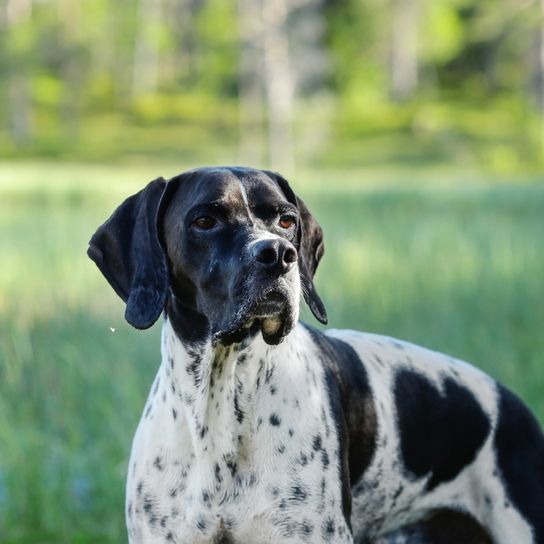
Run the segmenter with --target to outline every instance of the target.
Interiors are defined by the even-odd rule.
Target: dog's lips
[[[250,318],[267,318],[277,316],[283,313],[287,302],[284,296],[278,292],[273,292],[257,303],[251,314]]]
[[[241,342],[251,334],[256,333],[260,330],[265,341],[270,344],[276,344],[280,342],[283,337],[283,333],[288,317],[288,301],[285,295],[279,291],[274,290],[267,293],[247,306],[251,308],[240,316],[227,327],[223,330],[219,331],[214,335],[217,340],[226,345]]]
[[[286,300],[284,296],[279,293],[274,292],[269,295],[262,301],[258,304],[253,313],[254,317],[259,323],[264,340],[270,343],[278,343],[269,341],[276,337],[283,328],[286,320],[285,311],[286,313]]]

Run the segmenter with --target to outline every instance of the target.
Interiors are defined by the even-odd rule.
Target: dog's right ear
[[[158,240],[156,221],[160,201],[166,187],[166,181],[162,178],[158,178],[147,185],[144,189],[127,199],[115,210],[111,216],[95,233],[89,242],[88,255],[96,264],[109,283],[126,304],[125,319],[137,329],[147,329],[156,321],[164,309],[168,287],[168,271],[164,252]]]

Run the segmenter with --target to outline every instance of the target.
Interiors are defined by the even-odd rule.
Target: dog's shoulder
[[[525,518],[532,523],[538,542],[544,541],[544,435],[538,422],[531,412],[517,396],[503,386],[498,386],[499,402],[497,422],[494,440],[494,444],[497,455],[497,465],[505,485],[508,496]]]
[[[342,342],[350,346],[365,369],[372,387],[385,388],[391,391],[404,387],[431,386],[437,388],[442,393],[452,384],[465,389],[475,396],[487,411],[495,411],[497,403],[498,393],[496,380],[471,364],[451,356],[409,342],[386,336],[347,329],[331,329],[326,331],[325,335],[337,342]]]
[[[400,456],[405,470],[420,479],[431,474],[427,489],[434,488],[443,482],[452,480],[465,466],[473,461],[489,436],[497,411],[496,383],[475,367],[447,356],[412,344],[387,337],[348,330],[329,330],[324,336],[338,349],[340,343],[357,357],[367,383],[366,406],[371,405],[376,425],[374,431],[374,450],[378,451],[388,443],[398,443]],[[348,389],[358,379],[352,368],[341,359],[336,363]],[[351,412],[360,410],[357,401],[347,392],[347,419],[356,420],[357,416]],[[362,473],[355,473],[352,482],[356,482]],[[367,407],[365,420],[370,412]]]

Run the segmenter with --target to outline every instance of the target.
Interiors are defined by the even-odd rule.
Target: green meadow
[[[158,168],[146,163],[128,166],[60,165],[37,163],[4,163],[0,168],[0,541],[5,544],[118,543],[126,541],[123,512],[125,471],[132,437],[152,379],[159,363],[159,324],[144,333],[133,330],[123,321],[123,306],[86,254],[87,242],[97,226],[107,218],[115,206],[158,174],[173,175],[184,166]],[[300,172],[291,182],[324,227],[326,252],[315,281],[327,307],[330,326],[355,328],[395,336],[468,360],[493,375],[520,395],[544,423],[544,185],[521,179],[487,179],[469,173],[411,172],[359,170],[343,171]],[[303,318],[315,324],[306,310]]]

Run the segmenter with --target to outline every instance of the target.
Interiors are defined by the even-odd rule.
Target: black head
[[[117,293],[127,304],[125,317],[135,328],[149,328],[165,308],[179,335],[188,340],[210,335],[226,344],[241,341],[250,334],[261,330],[266,343],[277,344],[292,329],[298,318],[300,291],[319,322],[326,323],[326,312],[313,284],[313,277],[323,253],[323,237],[321,229],[302,201],[293,192],[284,178],[272,172],[231,167],[196,169],[175,177],[168,182],[159,178],[121,204],[92,237],[88,253]]]

